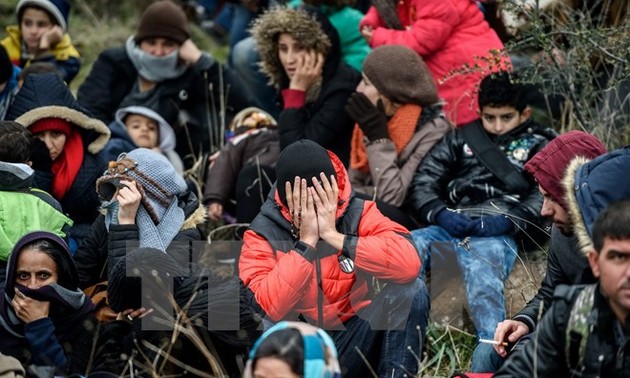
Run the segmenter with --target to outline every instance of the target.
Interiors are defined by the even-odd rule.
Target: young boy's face
[[[137,114],[131,114],[125,118],[125,127],[130,137],[136,146],[150,149],[158,146],[159,137],[158,126],[157,122],[145,116]]]
[[[53,28],[54,24],[49,15],[45,11],[35,8],[26,8],[23,13],[22,20],[20,26],[23,39],[29,49],[35,49],[39,48],[40,41],[43,34]]]
[[[516,128],[530,117],[531,113],[531,109],[527,108],[520,113],[519,113],[517,109],[511,106],[501,106],[497,107],[489,106],[484,106],[481,112],[481,118],[484,129],[489,133],[497,135],[502,135],[507,133]]]

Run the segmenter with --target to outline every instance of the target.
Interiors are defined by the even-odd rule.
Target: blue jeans
[[[249,10],[239,3],[233,3],[227,2],[216,17],[215,16],[214,22],[219,25],[225,30],[229,32],[229,45],[231,49],[240,41],[249,36],[249,24],[256,18],[257,14]]]
[[[452,274],[444,261],[448,258],[448,254],[454,254],[465,285],[468,309],[479,338],[493,338],[497,323],[505,319],[504,281],[511,271],[517,256],[517,248],[514,238],[510,236],[457,238],[452,236],[445,230],[438,226],[430,226],[425,228],[412,231],[411,235],[419,251],[422,263],[421,278],[424,278],[427,269],[431,269],[434,277],[440,274]]]
[[[370,305],[360,311],[344,325],[346,329],[341,331],[331,331],[331,336],[337,346],[343,377],[364,377],[371,376],[365,363],[356,350],[360,350],[379,377],[414,377],[417,372],[423,346],[430,307],[430,301],[427,289],[423,281],[418,279],[408,284],[397,284],[389,282],[375,297]],[[374,365],[374,361],[378,361],[378,365]]]
[[[505,359],[497,354],[492,345],[483,343],[478,343],[474,350],[472,359],[471,372],[482,373],[493,373],[497,371],[502,365]]]
[[[281,110],[276,103],[277,93],[275,89],[268,84],[268,79],[259,69],[258,64],[260,61],[259,53],[255,50],[255,40],[251,37],[247,37],[236,44],[232,50],[231,57],[231,65],[235,72],[241,79],[242,82],[253,95],[259,107],[266,111],[277,119]]]

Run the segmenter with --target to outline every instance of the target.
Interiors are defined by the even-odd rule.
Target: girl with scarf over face
[[[345,112],[344,107],[359,80],[358,73],[341,61],[340,43],[337,32],[328,19],[315,9],[291,9],[283,7],[275,7],[262,15],[254,22],[251,32],[260,53],[261,61],[261,69],[269,78],[269,82],[281,93],[282,109],[278,118],[278,126],[281,150],[300,139],[309,139],[332,151],[340,158],[344,165],[348,165],[353,122]]]
[[[181,8],[171,0],[162,0],[151,3],[143,12],[137,32],[128,38],[124,46],[105,50],[99,55],[86,79],[78,91],[78,101],[98,118],[108,124],[115,120],[115,114],[118,109],[130,106],[144,106],[160,113],[175,130],[178,141],[176,151],[183,158],[201,151],[210,152],[210,143],[219,148],[219,119],[223,116],[230,118],[237,112],[253,103],[253,99],[243,90],[240,80],[218,61],[198,48],[190,38],[186,16]]]
[[[416,229],[417,225],[405,211],[403,207],[411,181],[416,169],[430,149],[451,129],[451,125],[444,116],[433,78],[420,56],[407,47],[398,45],[376,47],[366,58],[361,80],[345,109],[356,123],[353,135],[351,150],[351,163],[348,171],[351,182],[357,192],[376,201],[379,209],[390,218],[410,229]]]
[[[49,232],[37,231],[25,235],[16,244],[8,261],[7,274],[7,284],[0,300],[0,352],[18,358],[23,365],[51,366],[55,368],[55,375],[63,375],[75,373],[85,374],[92,348],[92,344],[96,326],[92,303],[79,288],[78,275],[67,245],[61,238]]]
[[[35,171],[35,187],[50,193],[60,202],[63,210],[75,223],[69,230],[71,251],[76,250],[76,246],[87,235],[91,223],[96,219],[100,202],[94,190],[94,184],[107,164],[100,154],[110,137],[110,131],[104,123],[92,117],[76,101],[66,84],[56,74],[39,74],[28,76],[13,102],[7,118],[22,124],[40,141],[33,147],[32,167]]]

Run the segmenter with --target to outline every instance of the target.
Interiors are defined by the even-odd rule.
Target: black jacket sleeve
[[[338,137],[339,131],[347,127],[350,122],[349,116],[345,112],[344,107],[349,94],[344,91],[339,91],[331,93],[322,106],[315,114],[311,114],[305,107],[284,109],[280,114],[279,119],[279,128],[281,148],[284,148],[294,142],[303,139],[309,139],[314,141],[321,145],[331,145],[334,140]]]
[[[114,119],[114,114],[123,98],[128,93],[132,87],[133,81],[130,76],[132,67],[128,67],[131,63],[126,56],[124,47],[118,47],[104,51],[98,56],[85,80],[78,89],[77,98],[80,104],[90,111],[93,116],[108,124]],[[133,75],[134,79],[138,75]]]
[[[518,351],[508,359],[494,376],[495,378],[508,377],[557,377],[566,376],[567,367],[565,355],[565,332],[567,325],[567,321],[570,310],[568,301],[561,299],[555,301],[549,310],[542,319],[531,339],[524,348]]]
[[[128,252],[139,247],[139,232],[136,224],[131,224],[129,225],[110,225],[107,244],[107,278],[111,278],[111,272],[119,261],[123,260]]]
[[[83,240],[74,257],[80,280],[80,287],[84,289],[108,278],[106,268],[114,265],[108,259],[124,256],[128,247],[132,247],[137,244],[139,239],[137,225],[110,225],[109,233],[105,225],[105,218],[101,214],[94,223],[87,237]]]
[[[107,230],[105,226],[103,214],[99,216],[93,224],[87,236],[82,241],[74,256],[74,261],[78,271],[81,290],[100,282],[104,274],[104,265],[107,258]]]
[[[552,302],[554,289],[561,284],[571,284],[570,280],[564,273],[561,263],[558,258],[561,250],[569,247],[565,243],[560,231],[556,227],[552,227],[551,239],[548,251],[547,262],[547,268],[545,276],[537,293],[527,304],[513,319],[521,321],[528,325],[530,333],[534,330],[540,318],[549,308]]]
[[[454,147],[457,136],[456,131],[451,131],[442,138],[430,151],[419,166],[411,182],[408,198],[410,208],[413,213],[418,216],[421,221],[431,224],[435,223],[435,215],[441,210],[447,206],[442,194],[446,189],[447,183],[452,179],[452,175],[455,170],[459,158]]]
[[[559,229],[554,226],[551,231],[551,239],[549,244],[546,273],[538,292],[530,301],[513,319],[521,321],[528,325],[531,333],[534,329],[540,319],[539,312],[542,305],[542,315],[546,312],[552,304],[554,291],[559,285],[591,284],[597,281],[593,276],[585,256],[581,255],[575,237],[564,236]]]
[[[50,194],[52,190],[52,182],[53,176],[50,171],[36,170],[35,169],[34,182],[33,186],[38,189],[42,190]]]

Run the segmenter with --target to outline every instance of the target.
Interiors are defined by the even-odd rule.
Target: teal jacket
[[[364,60],[371,50],[365,39],[360,35],[359,23],[365,14],[354,8],[346,6],[339,9],[327,6],[321,6],[320,9],[327,17],[339,34],[341,45],[341,52],[344,62],[360,72],[362,71],[362,65]],[[302,0],[293,0],[289,3],[291,7],[296,8],[302,4]]]
[[[43,191],[31,188],[34,172],[28,165],[0,162],[0,262],[6,262],[15,243],[26,233],[37,230],[49,231],[61,237],[66,239],[66,230],[74,223],[61,212],[61,206],[51,195]]]

